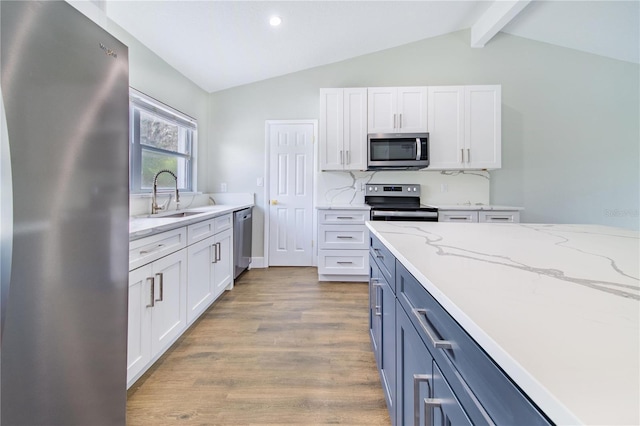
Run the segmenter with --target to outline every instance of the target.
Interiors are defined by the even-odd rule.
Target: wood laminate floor
[[[163,356],[128,392],[127,425],[243,425],[276,424],[314,425],[323,424],[370,425],[389,425],[390,421],[368,336],[368,286],[364,283],[318,283],[316,268],[273,267],[247,271],[236,283],[235,289],[225,293]]]

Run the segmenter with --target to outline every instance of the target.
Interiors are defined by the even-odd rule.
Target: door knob
[[[277,205],[278,203],[278,201],[274,199],[275,200],[271,200],[271,205]]]

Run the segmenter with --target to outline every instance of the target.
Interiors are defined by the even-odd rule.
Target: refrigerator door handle
[[[0,233],[0,334],[0,343],[4,334],[6,311],[9,294],[11,275],[13,236],[13,189],[10,150],[6,117],[1,86],[0,88],[0,224],[1,228]]]

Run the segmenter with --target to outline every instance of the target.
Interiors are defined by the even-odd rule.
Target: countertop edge
[[[315,208],[317,210],[362,210],[367,211],[371,209],[369,205],[363,204],[361,205],[316,205]]]
[[[204,211],[201,215],[197,215],[181,218],[166,218],[168,222],[160,223],[156,226],[129,232],[129,242],[134,241],[146,237],[154,235],[171,230],[187,226],[199,222],[234,212],[246,208],[255,206],[254,202],[245,204],[236,204],[224,205],[224,210],[216,210],[209,212]],[[141,218],[131,217],[129,221],[142,220],[148,220],[148,218]],[[153,221],[162,221],[162,218],[154,218]],[[216,206],[203,206],[202,208],[210,207],[213,208]],[[223,207],[222,205],[218,205],[218,207]]]
[[[556,398],[520,364],[505,351],[459,308],[447,297],[391,244],[375,229],[371,226],[370,222],[366,221],[366,226],[391,252],[435,299],[510,378],[539,408],[544,414],[557,424],[585,424],[576,417],[565,405]]]

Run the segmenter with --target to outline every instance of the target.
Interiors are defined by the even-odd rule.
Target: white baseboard
[[[264,257],[252,257],[250,267],[249,269],[252,269],[265,268],[265,261]]]

